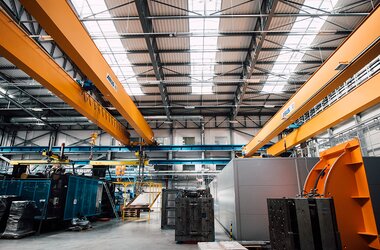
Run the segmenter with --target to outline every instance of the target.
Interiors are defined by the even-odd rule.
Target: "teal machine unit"
[[[101,214],[101,202],[102,198],[103,182],[96,179],[85,178],[76,176],[71,176],[69,177],[66,201],[64,216],[64,220],[67,220],[83,216],[93,216]]]
[[[40,212],[39,219],[59,219],[68,220],[82,216],[93,216],[101,214],[101,202],[103,186],[103,182],[96,179],[70,175],[62,175],[63,182],[57,189],[57,182],[52,179],[8,179],[0,180],[0,195],[15,195],[19,197],[23,200],[34,200],[37,207]]]
[[[51,181],[47,179],[33,179],[27,180],[29,179],[22,180],[16,179],[18,180],[0,180],[0,195],[15,195],[19,197],[24,200],[30,200],[34,201],[38,209],[40,216],[44,214],[43,219],[46,219],[47,204],[45,203],[48,201],[50,194]]]

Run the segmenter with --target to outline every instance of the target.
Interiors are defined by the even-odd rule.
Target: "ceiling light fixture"
[[[339,62],[339,65],[334,69],[336,70],[341,71],[345,69],[348,65],[349,64],[346,60],[346,62]]]
[[[41,108],[31,108],[32,111],[38,112],[42,112],[44,110]]]

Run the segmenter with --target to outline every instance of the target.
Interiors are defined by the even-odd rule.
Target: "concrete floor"
[[[197,244],[176,244],[174,240],[174,230],[161,230],[160,225],[160,216],[158,212],[152,212],[150,222],[144,221],[133,221],[121,223],[113,222],[96,222],[91,230],[80,232],[74,232],[64,231],[45,234],[38,236],[32,236],[17,240],[10,240],[0,239],[0,250],[17,249],[37,250],[44,249],[52,249],[56,250],[65,249],[84,249],[88,250],[103,249],[131,249],[135,250],[142,249],[146,250],[151,249],[163,249],[167,250],[174,249],[198,249]],[[216,237],[216,241],[223,241],[228,240],[228,236],[219,224],[215,222]],[[141,216],[146,218],[146,213]]]

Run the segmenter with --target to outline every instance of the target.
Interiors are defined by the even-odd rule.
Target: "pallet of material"
[[[224,241],[220,242],[199,242],[198,244],[198,248],[201,250],[248,250],[239,243],[235,241]]]
[[[129,209],[124,211],[124,216],[127,217],[140,217],[140,209]]]

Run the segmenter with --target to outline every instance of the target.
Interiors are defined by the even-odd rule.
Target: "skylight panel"
[[[84,24],[86,28],[90,34],[101,34],[101,30],[99,26],[98,22],[85,22]]]
[[[275,84],[266,84],[261,91],[268,93],[282,92],[285,85],[284,80],[288,80],[292,77],[294,72],[301,61],[305,53],[304,51],[288,51],[288,49],[300,49],[310,47],[317,34],[321,29],[328,17],[318,17],[312,18],[298,17],[295,21],[290,32],[311,32],[316,34],[304,34],[288,36],[280,53],[275,62],[271,71],[276,74],[280,74],[282,78],[270,76],[267,80],[270,81],[275,82]],[[318,0],[305,0],[300,12],[304,12],[306,11],[312,14],[318,14],[320,9],[331,12],[338,1],[339,0],[326,0],[322,1]]]
[[[193,52],[190,53],[191,61],[191,77],[199,82],[196,84],[192,84],[192,93],[202,95],[209,94],[213,94],[213,84],[205,83],[214,77],[214,64],[216,56],[216,52],[204,52],[207,50],[212,50],[217,51],[217,37],[206,37],[207,34],[212,33],[218,33],[219,25],[219,18],[208,19],[202,18],[198,18],[194,19],[189,19],[189,26],[190,32],[198,36],[190,38],[190,48],[196,50],[203,50],[199,53]],[[221,0],[188,0],[189,10],[203,15],[209,15],[220,10],[221,6]],[[188,13],[191,15],[196,15],[193,13]],[[199,66],[196,64],[202,64]]]
[[[117,35],[118,33],[114,25],[114,22],[112,21],[100,21],[102,22],[97,22],[103,34],[104,33],[106,35]]]
[[[113,65],[112,69],[117,77],[123,84],[129,95],[144,95],[141,89],[140,85],[135,77],[135,74],[132,67],[130,67],[131,63],[126,54],[112,54],[108,52],[116,52],[125,51],[123,44],[121,39],[108,39],[105,37],[112,35],[119,35],[113,21],[95,21],[93,22],[85,22],[84,24],[91,36],[100,36],[104,39],[94,39],[94,41],[99,50],[103,52],[107,52],[103,55],[108,64]],[[104,0],[72,0],[74,7],[81,18],[107,17],[111,17]]]

